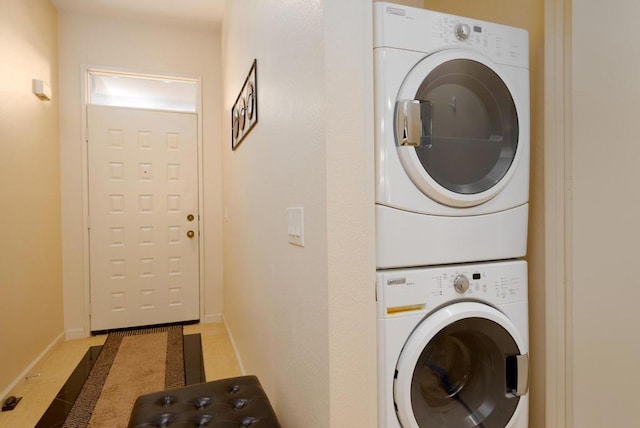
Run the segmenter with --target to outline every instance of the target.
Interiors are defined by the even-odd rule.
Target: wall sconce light
[[[33,79],[33,86],[32,91],[40,100],[47,101],[51,100],[52,94],[50,86],[42,80],[38,79]]]

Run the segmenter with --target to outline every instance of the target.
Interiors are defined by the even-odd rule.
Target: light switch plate
[[[288,238],[289,243],[299,246],[304,247],[304,211],[302,207],[292,207],[287,209],[287,216]]]

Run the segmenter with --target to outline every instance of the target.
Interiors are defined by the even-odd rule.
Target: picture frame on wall
[[[257,59],[254,59],[251,67],[240,91],[231,109],[231,136],[232,150],[236,150],[238,146],[254,127],[258,121],[258,116],[257,63]]]

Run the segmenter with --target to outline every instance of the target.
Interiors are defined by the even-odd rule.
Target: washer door
[[[512,323],[504,314],[489,306],[480,303],[464,302],[448,306],[425,318],[413,332],[403,348],[396,367],[397,376],[394,382],[394,399],[399,420],[404,428],[429,427],[468,427],[505,428],[517,410],[521,395],[526,394],[528,387],[528,359],[526,348]]]
[[[427,56],[411,70],[401,86],[395,108],[395,138],[400,160],[413,183],[425,194],[438,202],[455,207],[467,207],[481,204],[498,194],[514,172],[519,156],[518,146],[519,136],[518,116],[520,112],[515,94],[506,78],[490,60],[472,52],[451,49]]]

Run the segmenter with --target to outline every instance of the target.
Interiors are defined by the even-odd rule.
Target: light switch
[[[288,238],[289,243],[303,247],[304,247],[304,213],[302,207],[292,207],[287,209],[287,216]]]

